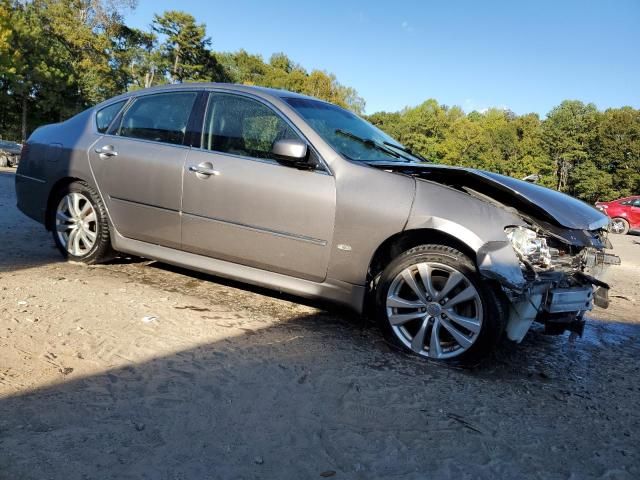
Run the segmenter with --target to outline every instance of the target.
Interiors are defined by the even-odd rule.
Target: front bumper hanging
[[[572,276],[576,286],[566,287],[555,287],[553,281],[536,281],[521,295],[512,301],[509,318],[506,329],[508,338],[519,343],[522,340],[533,322],[537,321],[545,325],[545,334],[562,334],[567,331],[582,335],[585,323],[583,317],[586,312],[593,309],[594,304],[602,308],[607,308],[609,285],[588,275],[581,273],[577,273]]]

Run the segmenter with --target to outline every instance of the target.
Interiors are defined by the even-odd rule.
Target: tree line
[[[262,57],[242,50],[235,52],[215,52],[203,25],[187,12],[167,11],[154,17],[148,30],[129,27],[123,20],[123,12],[135,6],[135,0],[0,0],[0,135],[6,138],[24,139],[33,128],[41,124],[61,121],[86,108],[122,92],[169,83],[197,81],[239,83],[261,85],[292,90],[325,99],[360,113],[364,111],[364,102],[354,89],[340,84],[334,75],[318,70],[308,71],[282,53],[275,53],[266,63]]]
[[[484,169],[519,178],[531,175],[539,175],[541,184],[565,192],[592,203],[599,200],[607,200],[640,193],[640,110],[629,107],[615,108],[599,111],[595,105],[573,100],[564,101],[550,111],[544,120],[534,113],[520,115],[501,109],[490,109],[481,113],[475,111],[465,114],[461,108],[444,106],[431,98],[419,106],[392,113],[380,112],[369,116],[368,120],[394,137],[407,146],[438,163]]]
[[[366,104],[355,89],[341,84],[333,74],[318,70],[309,71],[283,53],[276,53],[267,60],[243,50],[232,52],[216,52],[203,24],[183,11],[169,11],[155,15],[148,29],[136,29],[124,23],[124,11],[135,7],[135,0],[0,0],[0,138],[24,140],[33,129],[42,124],[61,121],[86,108],[122,92],[164,84],[195,81],[229,82],[280,88],[314,96],[340,105],[362,115]],[[541,183],[571,194],[590,202],[640,193],[640,110],[628,107],[599,111],[594,105],[575,101],[564,101],[543,119],[536,114],[519,115],[500,109],[466,113],[459,107],[442,105],[431,98],[420,105],[395,112],[377,112],[365,118],[425,157],[439,163],[480,168],[518,177],[537,174]]]

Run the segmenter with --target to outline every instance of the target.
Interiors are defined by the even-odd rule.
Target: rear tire
[[[617,234],[626,235],[630,228],[629,222],[623,218],[616,217],[611,220],[611,226],[610,228],[612,232]]]
[[[378,322],[386,338],[393,344],[408,352],[431,359],[462,364],[474,363],[493,351],[500,340],[504,329],[506,308],[494,286],[480,278],[472,261],[457,249],[441,245],[421,245],[408,250],[393,260],[382,272],[375,290],[375,309]]]
[[[56,191],[52,198],[49,210],[49,225],[51,226],[54,241],[63,256],[68,260],[91,264],[102,262],[115,257],[111,246],[109,228],[106,210],[100,196],[93,188],[83,181],[76,181],[65,186]]]

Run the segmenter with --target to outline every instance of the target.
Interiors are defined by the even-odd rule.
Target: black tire
[[[387,296],[394,280],[406,269],[414,265],[426,262],[430,262],[445,265],[461,273],[476,290],[479,295],[482,313],[480,330],[474,342],[467,350],[452,357],[439,360],[449,363],[468,365],[476,363],[494,350],[501,339],[506,321],[506,305],[504,299],[495,286],[480,277],[472,260],[456,249],[442,245],[422,245],[413,248],[403,253],[390,262],[379,277],[374,294],[376,319],[383,333],[389,342],[407,352],[428,358],[427,352],[418,353],[409,348],[398,336],[390,324],[387,312]]]
[[[618,217],[611,219],[612,226],[616,221],[621,227],[622,228],[617,230],[617,231],[612,228],[612,232],[617,234],[626,235],[629,231],[630,227],[629,223],[626,219]]]
[[[75,181],[60,188],[53,195],[48,210],[49,219],[47,224],[50,226],[55,243],[61,253],[67,260],[91,264],[100,263],[111,259],[115,257],[115,253],[111,246],[109,226],[106,209],[98,193],[84,181]],[[58,206],[64,197],[71,193],[79,193],[88,199],[96,214],[96,239],[91,249],[85,254],[78,256],[71,254],[65,247],[59,237],[56,227],[56,215]]]

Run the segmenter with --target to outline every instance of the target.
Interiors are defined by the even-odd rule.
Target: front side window
[[[299,139],[299,137],[287,123],[272,110],[260,102],[244,97],[236,95],[212,93],[209,98],[204,124],[201,144],[202,148],[218,152],[263,159],[273,159],[271,151],[274,143],[279,140],[286,139]]]
[[[125,137],[148,140],[179,145],[183,144],[185,138],[188,120],[197,94],[196,92],[174,92],[149,95],[138,98],[124,114],[116,134]]]
[[[640,199],[636,199],[632,202],[632,206],[636,207],[640,207]]]
[[[96,113],[96,128],[99,133],[105,133],[109,126],[126,102],[125,100],[112,104],[103,108]]]

